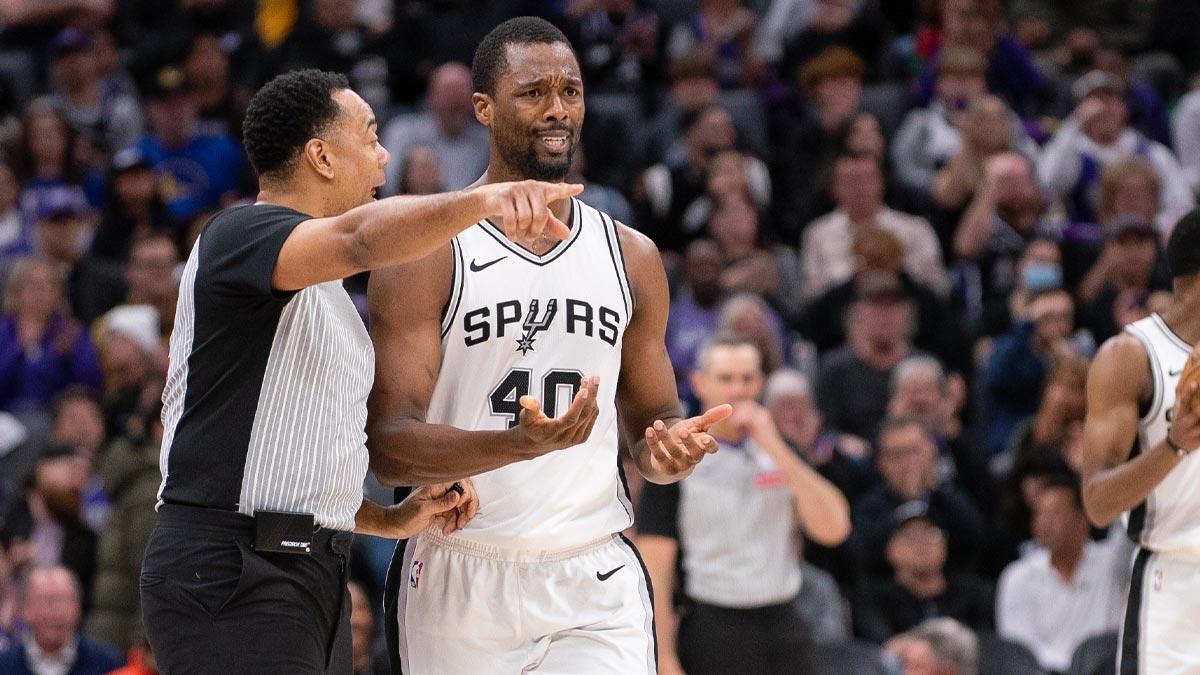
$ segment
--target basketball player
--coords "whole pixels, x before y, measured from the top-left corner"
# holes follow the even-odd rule
[[[632,524],[633,513],[618,467],[618,416],[635,465],[647,479],[659,483],[678,481],[718,444],[705,430],[731,413],[728,404],[683,421],[664,341],[669,298],[662,262],[652,241],[576,199],[552,203],[551,210],[570,227],[570,238],[558,243],[532,237],[517,244],[505,241],[492,221],[482,220],[427,259],[378,273],[371,282],[372,335],[378,356],[376,386],[369,402],[369,434],[374,470],[385,483],[416,484],[473,476],[481,509],[465,529],[450,537],[430,528],[407,542],[389,581],[398,586],[396,656],[404,675],[459,673],[651,674],[656,671],[651,589],[638,553],[620,533]],[[490,165],[481,183],[525,177],[560,182],[567,174],[585,110],[578,61],[564,35],[542,19],[520,18],[503,23],[482,40],[473,62],[475,116],[490,130]]]
[[[1200,413],[1195,382],[1176,396],[1177,383],[1189,354],[1200,339],[1200,211],[1192,211],[1177,223],[1166,247],[1173,278],[1173,302],[1167,311],[1132,323],[1102,346],[1090,369],[1087,388],[1083,498],[1088,515],[1095,524],[1103,527],[1125,512],[1129,537],[1139,546],[1133,565],[1131,584],[1120,641],[1117,675],[1180,675],[1200,672],[1200,652],[1195,643],[1200,631],[1200,459],[1193,451],[1200,446]]]

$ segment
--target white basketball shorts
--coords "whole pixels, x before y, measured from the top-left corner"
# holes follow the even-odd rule
[[[635,547],[621,535],[611,535],[567,551],[507,550],[448,537],[432,528],[408,541],[404,553],[398,599],[399,651],[404,675],[494,674],[499,675],[652,675],[657,671],[650,582]]]
[[[1117,675],[1195,675],[1200,673],[1200,562],[1162,556],[1140,547],[1135,556],[1125,617],[1121,632],[1117,668]]]

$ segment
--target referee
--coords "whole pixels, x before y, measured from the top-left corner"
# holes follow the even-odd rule
[[[384,184],[388,153],[378,142],[375,115],[341,75],[307,69],[282,75],[264,86],[251,101],[244,122],[245,147],[261,183],[257,203],[218,212],[203,228],[184,270],[170,346],[170,366],[164,400],[158,521],[147,546],[140,583],[145,629],[163,675],[351,672],[345,580],[353,531],[405,539],[441,518],[446,530],[461,527],[475,510],[473,491],[428,485],[397,506],[385,508],[363,499],[362,486],[369,460],[365,442],[366,400],[373,381],[374,357],[369,337],[339,280],[356,273],[421,258],[482,218],[500,216],[509,237],[533,238],[545,231],[562,240],[570,231],[548,211],[547,203],[579,193],[581,187],[530,181],[492,185],[446,194],[373,200],[375,188]]]

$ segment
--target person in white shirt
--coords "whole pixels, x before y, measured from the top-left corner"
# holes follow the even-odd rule
[[[1068,216],[1078,222],[1097,222],[1099,179],[1103,168],[1123,158],[1135,155],[1144,157],[1152,163],[1162,179],[1160,190],[1160,216],[1179,216],[1194,207],[1195,199],[1179,161],[1169,148],[1145,137],[1128,125],[1128,109],[1122,94],[1123,86],[1114,76],[1101,71],[1092,71],[1078,80],[1073,89],[1079,105],[1045,145],[1037,164],[1039,178],[1045,190],[1062,203]]]
[[[887,231],[900,241],[904,250],[904,270],[916,280],[943,296],[949,291],[949,279],[942,260],[941,248],[936,234],[929,222],[923,218],[893,210],[884,204],[884,179],[880,163],[872,157],[847,154],[833,160],[830,192],[838,208],[811,222],[804,230],[801,243],[801,254],[803,280],[802,292],[805,297],[814,298],[851,277],[855,270],[854,241],[858,233],[876,227]]]
[[[1200,78],[1197,87],[1178,101],[1172,123],[1173,143],[1184,169],[1186,178],[1193,191],[1200,192]]]
[[[1122,605],[1122,595],[1129,550],[1122,537],[1114,533],[1105,543],[1090,540],[1090,528],[1083,510],[1079,482],[1075,475],[1066,474],[1048,479],[1033,503],[1032,532],[1039,547],[1005,568],[999,580],[997,596],[997,630],[1002,637],[1021,643],[1032,651],[1043,669],[1061,673],[1068,669],[1075,650],[1085,639],[1118,629]]]

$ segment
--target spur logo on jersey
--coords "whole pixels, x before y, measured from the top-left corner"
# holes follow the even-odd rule
[[[549,299],[546,310],[542,317],[538,318],[539,301],[535,299],[531,301],[523,323],[523,334],[517,341],[517,351],[524,355],[533,350],[533,344],[537,333],[546,330],[551,324],[558,310],[558,299]]]
[[[531,299],[526,307],[520,300],[511,300],[477,308],[463,314],[464,343],[468,347],[479,345],[494,339],[503,339],[516,333],[516,325],[522,330],[515,338],[517,351],[524,355],[535,350],[534,342],[539,334],[561,325],[567,334],[598,338],[611,346],[615,346],[620,332],[621,315],[615,310],[604,306],[597,307],[586,301],[571,298],[543,300]]]

